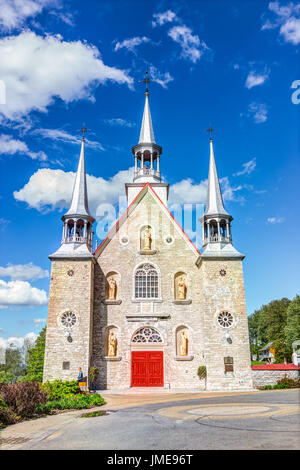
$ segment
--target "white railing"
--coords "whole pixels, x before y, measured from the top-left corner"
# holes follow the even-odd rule
[[[159,177],[161,173],[153,168],[149,168],[143,167],[145,168],[137,169],[135,172],[135,177],[144,176],[155,176]]]
[[[231,237],[226,237],[216,234],[217,235],[212,235],[209,237],[204,237],[204,243],[218,243],[216,242],[230,243],[231,241]]]

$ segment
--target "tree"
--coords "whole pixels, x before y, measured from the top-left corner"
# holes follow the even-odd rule
[[[25,381],[35,381],[42,382],[43,378],[44,356],[45,351],[45,347],[46,327],[44,327],[37,338],[35,343],[33,347],[28,350],[28,361],[26,369],[26,374],[23,379]]]
[[[287,319],[285,329],[285,335],[287,346],[291,347],[293,342],[300,339],[300,296],[296,294],[296,296],[289,305],[287,311]]]
[[[0,372],[4,372],[10,374],[10,378],[12,375],[16,381],[20,376],[24,375],[24,371],[22,355],[20,350],[12,347],[5,350],[5,364],[0,364]]]
[[[248,318],[251,353],[256,355],[260,348],[270,342],[272,342],[275,350],[276,362],[283,362],[284,358],[284,351],[286,350],[288,360],[290,360],[290,355],[291,351],[288,344],[284,345],[286,338],[285,328],[287,324],[287,314],[289,306],[291,302],[288,298],[283,298],[279,300],[274,300],[263,306],[258,310],[257,310]]]

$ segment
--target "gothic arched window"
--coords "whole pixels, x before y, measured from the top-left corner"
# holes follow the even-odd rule
[[[156,270],[153,265],[147,264],[143,264],[136,270],[135,277],[135,298],[158,298],[158,274]]]

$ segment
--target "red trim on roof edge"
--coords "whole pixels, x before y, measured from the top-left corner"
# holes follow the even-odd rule
[[[292,363],[288,364],[266,364],[256,365],[252,365],[252,370],[300,370],[300,367],[298,367]]]
[[[176,220],[167,207],[159,197],[155,191],[150,184],[150,183],[147,182],[131,203],[112,228],[106,237],[102,241],[100,245],[97,248],[94,253],[95,256],[96,254],[100,248],[109,237],[112,232],[118,227],[121,221],[127,214],[130,208],[141,194],[144,190],[147,185],[150,188],[161,203],[166,209],[171,217],[187,238],[188,240],[195,249],[200,256],[201,256],[201,254],[195,245],[183,229]]]

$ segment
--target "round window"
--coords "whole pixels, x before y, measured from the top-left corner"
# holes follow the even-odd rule
[[[77,319],[75,314],[71,312],[66,312],[62,314],[61,319],[61,323],[64,327],[69,328],[73,327],[76,323]]]
[[[226,328],[231,327],[233,324],[234,320],[233,315],[228,312],[223,312],[218,315],[218,322],[221,327]]]

